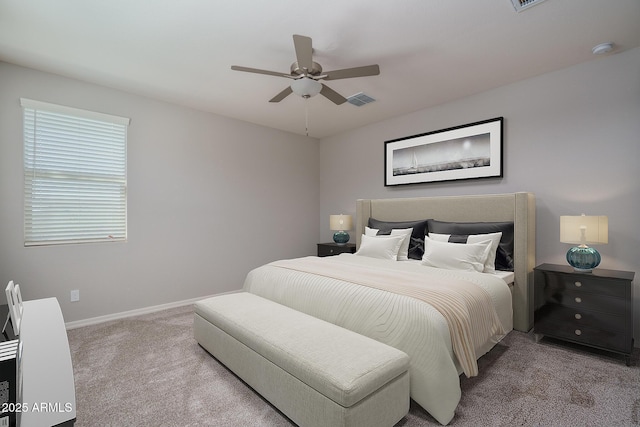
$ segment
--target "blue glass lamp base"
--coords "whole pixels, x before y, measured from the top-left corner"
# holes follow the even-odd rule
[[[593,268],[597,267],[600,263],[601,257],[598,251],[593,248],[578,246],[572,248],[567,252],[566,257],[569,264],[574,267],[575,270],[581,272],[591,272]]]
[[[334,232],[333,238],[334,242],[339,245],[344,245],[349,241],[350,237],[348,233],[344,231],[339,231],[335,233]]]

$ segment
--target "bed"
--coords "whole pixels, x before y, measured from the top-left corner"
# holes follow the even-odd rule
[[[535,199],[532,193],[511,194],[395,199],[359,199],[356,206],[356,255],[348,254],[325,258],[308,257],[292,260],[280,260],[254,269],[246,277],[244,290],[274,301],[370,337],[402,350],[410,356],[411,397],[443,425],[451,422],[461,396],[459,376],[463,372],[470,377],[477,374],[476,360],[488,351],[512,329],[527,331],[533,326],[533,269],[535,262]],[[503,256],[514,271],[500,274],[443,268],[436,262],[440,249],[455,247],[448,243],[435,243],[436,235],[446,235],[450,240],[470,223],[484,231],[484,226],[511,224],[511,253],[497,255],[495,260]],[[398,238],[395,228],[388,236],[368,236],[379,227],[378,233],[389,224],[425,220],[437,231],[417,253],[412,236],[407,260],[383,259],[364,256],[374,240],[376,251],[380,244],[397,246],[410,240]],[[466,245],[455,245],[456,250],[482,251],[481,246],[488,251],[491,244],[485,241],[474,243],[469,240]],[[462,298],[485,299],[482,304],[472,301],[462,307],[456,296],[465,294]],[[447,314],[447,304],[463,314],[458,316]],[[433,294],[435,288],[444,289],[451,297]],[[410,232],[419,235],[420,226],[414,226]],[[434,264],[425,265],[431,259],[436,260]],[[448,230],[454,230],[448,235],[442,234]]]

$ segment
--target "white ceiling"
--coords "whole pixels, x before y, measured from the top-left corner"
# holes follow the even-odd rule
[[[305,134],[305,102],[308,107],[308,132],[311,137],[323,138],[371,123],[433,106],[578,63],[598,59],[590,50],[602,41],[615,43],[613,54],[640,46],[640,0],[547,0],[517,14],[509,0],[326,0],[322,1],[294,0],[107,0],[1,0],[0,5],[0,56],[1,60],[296,133]],[[306,101],[292,94],[279,103],[267,102],[291,82],[285,78],[231,71],[232,64],[287,73],[295,57],[292,34],[304,35],[313,38],[314,58],[326,71],[379,63],[381,75],[332,81],[325,84],[347,97],[362,91],[378,101],[359,108],[347,103],[337,106],[320,95]]]

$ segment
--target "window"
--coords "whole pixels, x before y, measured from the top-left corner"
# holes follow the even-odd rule
[[[129,119],[25,99],[21,99],[24,115],[24,246],[113,241],[126,241],[127,234],[126,207],[127,184],[126,179],[126,144]]]

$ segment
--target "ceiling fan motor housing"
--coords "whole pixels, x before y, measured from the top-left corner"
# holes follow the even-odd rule
[[[290,68],[292,76],[307,76],[305,75],[313,76],[317,76],[321,75],[322,71],[322,66],[315,62],[312,63],[312,67],[310,70],[306,70],[298,65],[298,62],[293,62]]]

